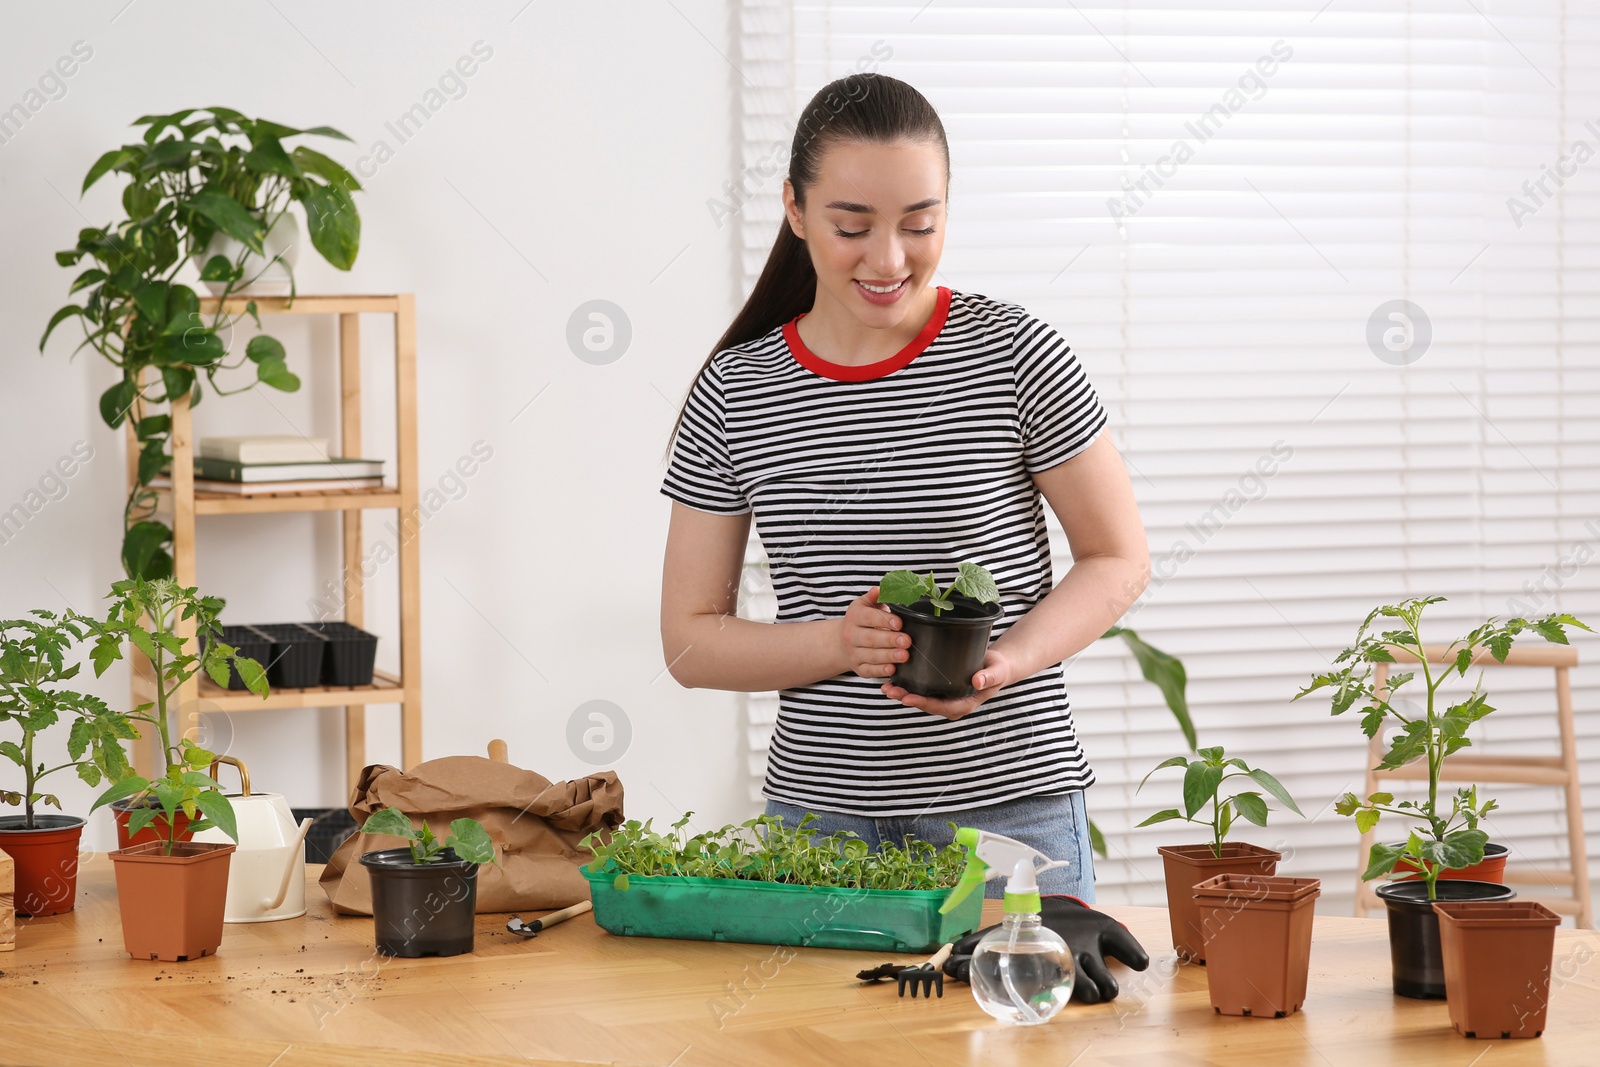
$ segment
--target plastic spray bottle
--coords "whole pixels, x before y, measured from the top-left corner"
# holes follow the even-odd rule
[[[968,848],[967,867],[940,910],[946,913],[986,880],[999,874],[1009,874],[1004,897],[1005,915],[1001,925],[980,939],[972,955],[969,981],[978,1006],[995,1018],[1014,1025],[1035,1025],[1050,1021],[1069,1001],[1075,979],[1073,953],[1063,938],[1041,922],[1041,903],[1036,880],[1037,872],[1070,865],[1068,861],[1055,861],[1031,847],[1007,837],[971,828],[960,828],[954,840]]]

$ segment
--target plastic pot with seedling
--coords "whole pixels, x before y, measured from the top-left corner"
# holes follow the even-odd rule
[[[971,561],[959,563],[955,580],[941,591],[932,573],[918,574],[910,570],[895,570],[883,575],[877,599],[901,619],[904,633],[910,638],[909,657],[888,680],[914,694],[941,699],[957,699],[975,694],[971,681],[982,665],[993,625],[1002,613],[999,591],[991,572]]]
[[[1185,767],[1182,807],[1158,811],[1138,825],[1143,826],[1177,820],[1208,826],[1212,840],[1203,844],[1165,846],[1158,849],[1163,858],[1173,943],[1180,959],[1202,964],[1206,962],[1205,928],[1194,895],[1194,885],[1220,875],[1273,876],[1282,854],[1253,844],[1226,841],[1238,817],[1257,826],[1266,826],[1269,809],[1260,790],[1265,790],[1291,811],[1304,816],[1289,793],[1275,777],[1263,769],[1250,767],[1243,759],[1226,757],[1222,746],[1198,749],[1196,760],[1176,755],[1154,767],[1140,784],[1140,789],[1156,771],[1176,767]],[[1243,777],[1259,787],[1223,795],[1223,782]]]
[[[384,808],[372,814],[362,826],[363,833],[395,836],[406,841],[406,846],[364,853],[359,860],[369,874],[377,949],[383,955],[403,957],[452,956],[473,951],[478,867],[482,864],[496,862],[494,844],[485,828],[475,820],[464,818],[451,821],[449,834],[441,841],[425,821],[418,830],[409,816],[395,808]]]

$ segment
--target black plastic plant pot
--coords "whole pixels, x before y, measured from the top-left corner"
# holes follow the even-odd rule
[[[378,636],[341,621],[303,623],[301,625],[327,638],[321,679],[322,684],[334,686],[366,686],[372,683]]]
[[[225,625],[220,628],[222,642],[236,649],[237,654],[254,660],[264,665],[268,663],[271,652],[271,639],[251,625]],[[237,669],[230,662],[228,690],[243,690],[247,688]]]
[[[902,620],[903,630],[910,638],[909,659],[887,680],[915,694],[942,699],[959,698],[972,695],[971,678],[981,668],[992,627],[1002,612],[1000,603],[983,603],[956,593],[952,598],[952,606],[936,614],[927,597],[911,605],[891,604],[889,609]]]
[[[1446,989],[1438,920],[1424,882],[1407,880],[1383,884],[1375,891],[1386,905],[1393,977],[1393,990],[1396,995],[1419,999],[1445,999]],[[1500,901],[1514,899],[1515,890],[1502,884],[1456,879],[1440,879],[1436,884],[1436,899],[1442,901]]]
[[[369,873],[377,950],[383,955],[410,958],[460,955],[473,951],[478,865],[459,859],[451,848],[441,851],[439,861],[422,865],[414,864],[408,847],[365,853],[359,860]]]
[[[297,623],[283,624],[257,624],[253,627],[269,638],[271,645],[267,660],[268,680],[272,688],[305,688],[319,685],[321,681],[326,640],[323,636]]]

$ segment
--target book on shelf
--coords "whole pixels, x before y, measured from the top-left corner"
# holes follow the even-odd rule
[[[250,435],[225,437],[204,437],[197,442],[196,455],[200,457],[228,460],[241,463],[278,463],[321,462],[329,459],[327,438],[310,438],[298,435]]]
[[[195,456],[194,471],[196,477],[210,480],[247,483],[304,480],[382,477],[384,461],[355,458],[333,458],[313,462],[271,463],[243,462],[212,457]]]
[[[336,492],[379,488],[383,486],[382,476],[349,479],[316,479],[249,483],[195,478],[193,483],[195,492],[209,492],[248,496],[281,493],[320,492]],[[171,476],[163,475],[151,480],[150,487],[158,489],[171,489]]]

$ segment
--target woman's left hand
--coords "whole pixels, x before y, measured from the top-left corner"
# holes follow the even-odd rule
[[[882,691],[889,698],[918,709],[953,720],[960,719],[975,710],[1013,680],[1013,665],[1005,653],[991,646],[986,652],[982,665],[971,681],[975,694],[964,698],[946,699],[933,698],[914,694],[890,682],[883,683]]]

